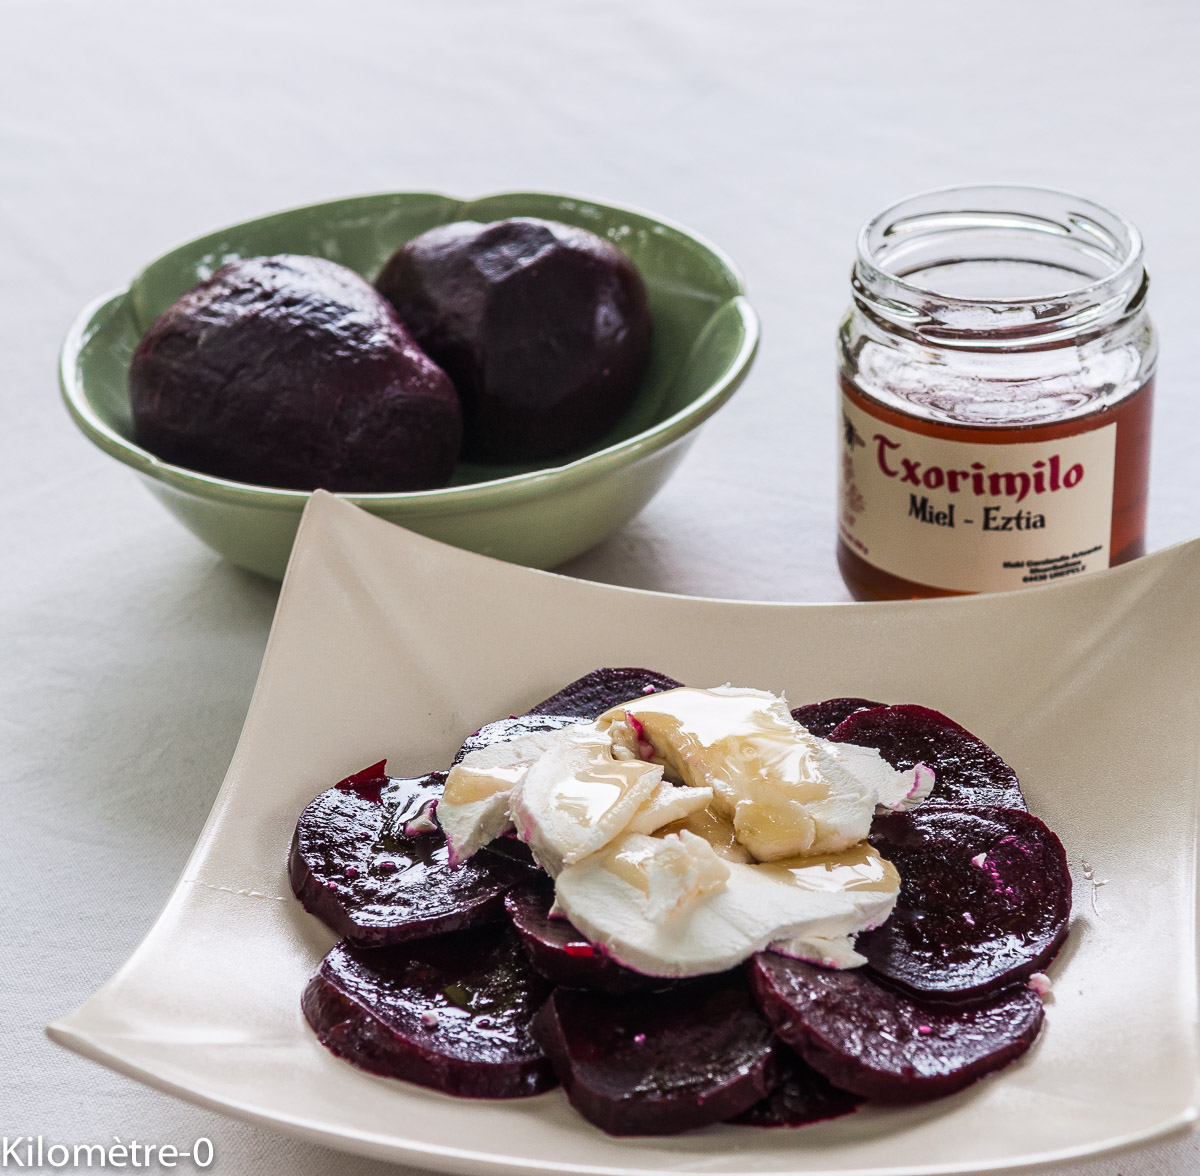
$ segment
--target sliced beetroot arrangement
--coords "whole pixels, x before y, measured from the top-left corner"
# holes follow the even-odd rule
[[[782,1077],[773,1091],[749,1109],[728,1121],[735,1124],[763,1127],[799,1127],[849,1114],[865,1101],[862,1097],[833,1086],[826,1078],[789,1050],[780,1049]]]
[[[528,734],[556,730],[580,722],[576,717],[551,714],[528,714],[521,716],[513,716],[486,724],[467,737],[454,759],[454,763],[460,762],[467,754],[495,744],[509,742]]]
[[[886,761],[899,770],[907,770],[922,762],[935,770],[936,785],[925,805],[946,804],[990,805],[1024,810],[1026,806],[1016,774],[993,750],[971,733],[941,713],[921,706],[900,704],[852,713],[830,733],[829,739],[877,748]]]
[[[555,1077],[529,1027],[551,986],[531,968],[512,929],[502,923],[467,933],[445,935],[399,947],[359,950],[344,942],[331,949],[301,997],[303,1013],[320,1041],[334,1053],[373,1073],[405,1079],[449,1094],[478,1098],[512,1098],[535,1094],[555,1086]]]
[[[879,708],[886,704],[856,697],[831,699],[794,708],[791,712],[792,718],[806,728],[813,734],[823,738],[828,738],[836,727],[851,715],[859,711]]]
[[[289,874],[293,890],[306,909],[357,946],[378,947],[503,919],[503,894],[529,871],[520,862],[492,853],[480,853],[456,870],[450,869],[445,841],[430,814],[445,777],[440,773],[418,779],[367,778],[361,772],[315,798],[300,816],[289,853]]]
[[[348,777],[307,806],[295,831],[289,862],[292,886],[307,909],[346,937],[325,959],[303,993],[303,1012],[324,1045],[361,1068],[467,1097],[507,1098],[535,1093],[561,1081],[577,1111],[612,1135],[670,1134],[722,1121],[768,1127],[796,1127],[849,1113],[865,1099],[912,1103],[950,1094],[1019,1057],[1035,1039],[1044,1018],[1040,996],[1023,981],[1050,963],[1066,936],[1072,890],[1063,847],[1047,826],[1027,813],[1014,770],[970,732],[934,710],[846,697],[795,708],[792,717],[819,736],[875,748],[899,770],[925,762],[938,774],[933,796],[911,812],[874,818],[870,841],[901,875],[900,896],[888,921],[856,939],[867,966],[837,971],[764,951],[742,971],[675,982],[649,977],[617,964],[566,920],[551,916],[554,885],[515,836],[501,836],[452,871],[436,808],[447,773],[406,780],[388,778],[382,761]],[[468,737],[457,755],[595,718],[624,701],[682,684],[655,671],[628,667],[595,670],[521,715],[489,723]]]
[[[600,668],[569,684],[559,691],[530,709],[528,715],[541,715],[569,716],[575,721],[595,719],[612,707],[641,695],[679,688],[683,684],[675,679],[652,670],[632,667]]]
[[[899,899],[891,917],[881,926],[858,937],[857,949],[866,956],[873,971],[911,995],[949,1001],[977,999],[1045,968],[1066,937],[1071,906],[1071,882],[1065,852],[1057,836],[1035,817],[1019,810],[944,805],[875,819],[870,840],[898,870],[902,878]]]
[[[1044,1016],[1041,998],[1020,984],[1001,991],[985,1004],[959,1008],[918,1003],[879,982],[863,969],[830,970],[770,953],[761,953],[752,960],[750,975],[755,995],[779,1037],[839,1088],[886,1102],[917,1102],[948,1095],[1020,1057],[1036,1037]]]
[[[505,899],[505,907],[532,963],[539,972],[555,983],[563,986],[616,994],[670,986],[671,982],[641,974],[616,963],[598,947],[588,942],[567,919],[549,916],[555,893],[551,880],[544,875],[511,889]]]
[[[616,997],[557,988],[536,1019],[533,1028],[573,1106],[593,1123],[612,1135],[653,1135],[674,1133],[722,1121],[746,1111],[773,1090],[778,1077],[777,1048],[771,1029],[739,974],[693,983],[673,991]]]

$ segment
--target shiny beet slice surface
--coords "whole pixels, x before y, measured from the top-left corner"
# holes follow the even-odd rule
[[[592,944],[566,919],[549,916],[555,895],[552,881],[544,875],[513,888],[505,897],[505,907],[534,967],[553,982],[563,986],[617,994],[670,986],[671,982],[641,974],[617,963]]]
[[[917,1102],[948,1095],[1018,1058],[1035,1039],[1044,1016],[1041,999],[1024,985],[1004,989],[985,1004],[958,1008],[919,1003],[882,984],[863,969],[830,970],[770,953],[759,953],[752,961],[750,975],[755,995],[779,1037],[840,1089],[886,1102]]]
[[[573,1106],[592,1123],[612,1135],[668,1135],[725,1120],[746,1111],[773,1090],[778,1077],[777,1048],[771,1028],[757,1007],[740,973],[691,984],[668,992],[613,997],[557,988],[534,1022],[534,1034],[544,1048]]]
[[[346,785],[324,791],[307,806],[299,819],[289,854],[289,873],[293,890],[306,909],[359,947],[378,947],[504,919],[503,896],[515,881],[529,873],[527,866],[492,853],[482,852],[456,870],[450,870],[444,836],[428,819],[430,804],[440,796],[444,776],[439,773],[418,779],[380,779],[373,784],[351,776]]]
[[[823,738],[829,737],[833,730],[852,714],[864,710],[881,708],[885,704],[861,698],[848,697],[831,699],[794,708],[791,712],[792,718],[812,733]]]
[[[886,706],[851,714],[829,734],[829,739],[877,748],[888,764],[905,771],[922,762],[933,769],[936,775],[935,789],[923,805],[946,804],[992,805],[1023,810],[1026,806],[1016,774],[993,750],[971,733],[941,713],[920,705]]]
[[[858,937],[857,946],[876,973],[913,996],[950,1001],[972,1000],[1023,979],[1048,965],[1066,937],[1071,906],[1071,883],[1065,852],[1057,836],[1035,817],[1019,810],[966,806],[943,806],[876,818],[869,840],[901,873],[901,890],[895,909],[885,924]]]
[[[468,736],[455,756],[453,763],[459,763],[467,754],[495,744],[509,742],[528,734],[555,730],[578,723],[580,719],[570,716],[547,714],[529,714],[521,716],[513,716],[486,724]]]
[[[735,1124],[765,1127],[799,1127],[849,1114],[864,1102],[862,1097],[835,1087],[822,1075],[790,1051],[781,1050],[782,1078],[773,1091],[746,1111],[728,1121]]]
[[[600,668],[571,683],[530,709],[527,714],[569,716],[575,721],[596,719],[611,707],[645,694],[678,688],[684,684],[675,679],[652,670],[633,667]]]
[[[501,924],[390,948],[359,950],[343,941],[332,949],[304,990],[301,1009],[320,1041],[334,1053],[367,1071],[413,1082],[461,1097],[510,1098],[536,1094],[557,1084],[552,1071],[530,1031],[532,1019],[550,991],[550,985],[531,968],[511,927]]]

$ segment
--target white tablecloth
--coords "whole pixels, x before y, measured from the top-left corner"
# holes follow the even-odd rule
[[[40,1026],[79,1003],[116,969],[148,928],[183,864],[225,771],[252,688],[275,601],[275,587],[223,564],[175,525],[125,471],[76,435],[54,393],[55,349],[77,308],[180,239],[280,207],[377,189],[438,189],[466,195],[523,187],[587,194],[653,209],[711,236],[739,261],[765,330],[751,381],[710,424],[673,482],[637,521],[567,569],[579,575],[665,590],[766,599],[846,600],[833,560],[833,341],[858,224],[890,200],[925,187],[998,178],[1068,188],[1116,205],[1144,229],[1163,348],[1155,438],[1151,547],[1200,531],[1196,332],[1199,74],[1194,67],[1200,9],[1162,0],[1012,0],[1008,5],[757,2],[342,2],[0,0],[0,473],[3,790],[0,1134],[44,1137],[47,1142],[215,1141],[215,1172],[309,1176],[348,1170],[336,1154],[238,1123],[145,1089],[48,1044]],[[1184,1176],[1200,1170],[1196,1140],[1180,1136],[1121,1155],[1055,1169],[1066,1176]],[[397,1171],[355,1160],[355,1173]]]

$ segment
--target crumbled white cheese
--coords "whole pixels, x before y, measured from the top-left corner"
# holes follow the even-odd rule
[[[652,975],[685,976],[725,970],[766,948],[833,967],[859,967],[865,960],[854,949],[853,936],[886,920],[898,896],[899,876],[864,840],[878,812],[907,810],[930,794],[934,773],[922,764],[905,773],[889,766],[876,750],[819,739],[793,720],[783,697],[725,685],[708,691],[684,688],[645,695],[613,708],[595,722],[585,722],[472,752],[452,769],[438,813],[456,862],[512,826],[556,884],[555,909],[620,963]]]

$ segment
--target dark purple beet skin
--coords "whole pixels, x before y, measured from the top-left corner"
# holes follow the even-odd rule
[[[523,216],[488,224],[466,221],[438,226],[411,240],[388,260],[375,282],[422,347],[450,376],[463,401],[464,455],[474,460],[504,462],[536,461],[563,455],[599,439],[631,405],[650,359],[651,322],[644,285],[633,263],[618,249],[583,228]]]
[[[175,464],[220,477],[274,487],[355,492],[392,492],[438,487],[448,482],[461,446],[461,406],[450,378],[418,347],[386,301],[365,280],[341,265],[316,257],[283,255],[233,261],[175,301],[151,326],[134,353],[128,376],[135,441],[156,455]]]
[[[1065,852],[1057,836],[1035,817],[1020,810],[965,806],[943,806],[876,818],[869,840],[899,871],[902,882],[896,907],[884,925],[858,936],[857,947],[875,973],[912,996],[943,1001],[972,1001],[1044,969],[1066,938],[1071,907],[1071,881]]]
[[[862,710],[875,709],[885,705],[881,703],[857,697],[831,699],[794,708],[791,712],[792,718],[803,726],[813,734],[823,738],[828,738],[836,727],[852,714]]]
[[[921,706],[899,705],[859,711],[846,718],[827,736],[832,740],[877,748],[888,763],[900,770],[907,770],[922,762],[934,770],[936,778],[935,789],[923,805],[950,804],[990,805],[1023,810],[1027,807],[1015,772],[993,750],[971,733],[941,713]]]
[[[606,667],[591,672],[569,684],[553,695],[529,709],[528,715],[550,715],[571,717],[574,721],[593,720],[612,707],[646,694],[679,688],[684,684],[671,677],[648,669],[632,667]]]
[[[865,1101],[862,1097],[835,1087],[822,1075],[789,1050],[780,1049],[782,1077],[775,1089],[752,1107],[728,1121],[735,1124],[763,1127],[799,1127],[839,1117],[853,1111]]]
[[[895,1103],[923,1101],[948,1095],[1015,1060],[1033,1043],[1044,1017],[1041,999],[1024,985],[1004,989],[985,1004],[960,1008],[918,1003],[873,979],[864,969],[829,970],[767,952],[755,955],[749,970],[757,1000],[780,1038],[837,1087],[865,1097]]]
[[[404,946],[363,951],[342,942],[332,949],[304,990],[301,1010],[323,1045],[360,1068],[389,1077],[401,1078],[453,1095],[477,1098],[512,1098],[536,1094],[556,1085],[553,1072],[530,1030],[533,1017],[549,993],[550,985],[530,967],[513,931],[504,923],[468,932],[441,936]]]
[[[289,874],[294,891],[306,909],[357,946],[378,947],[504,919],[503,897],[510,887],[529,872],[527,865],[484,851],[451,871],[444,837],[440,831],[404,833],[405,822],[428,813],[431,802],[440,797],[444,773],[413,780],[389,779],[382,785],[352,778],[318,796],[305,808],[297,825],[289,854]]]
[[[554,899],[553,882],[543,875],[513,888],[505,897],[505,908],[534,967],[554,983],[562,986],[618,994],[670,986],[671,982],[638,973],[615,962],[597,946],[591,943],[565,918],[551,917],[549,913]]]
[[[611,1135],[655,1135],[676,1133],[728,1119],[749,1109],[773,1089],[778,1079],[777,1046],[769,1025],[758,1009],[739,973],[665,992],[616,997],[557,988],[534,1021],[534,1035],[542,1045],[573,1106],[587,1119]]]

